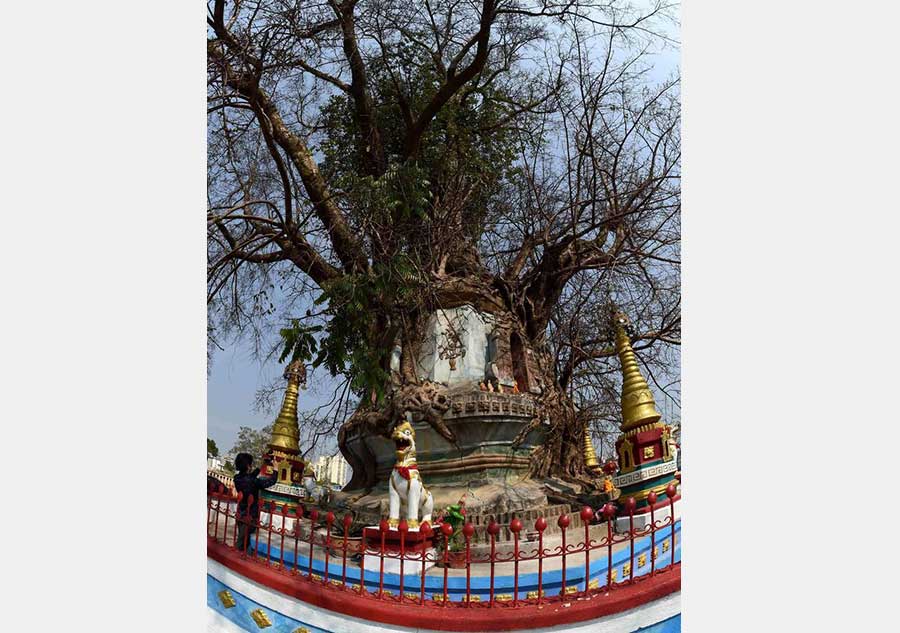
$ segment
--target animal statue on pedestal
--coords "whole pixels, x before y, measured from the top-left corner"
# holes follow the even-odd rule
[[[433,496],[425,487],[419,474],[416,461],[415,431],[407,420],[394,427],[391,437],[395,444],[397,461],[389,479],[389,527],[396,528],[400,523],[401,504],[405,504],[407,525],[412,529],[417,529],[421,523],[432,521],[433,503]]]

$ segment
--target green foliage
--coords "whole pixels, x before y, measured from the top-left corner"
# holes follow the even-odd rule
[[[213,457],[217,457],[219,454],[219,450],[214,440],[210,438],[207,438],[207,458]]]
[[[324,156],[322,168],[328,179],[346,194],[349,203],[346,207],[352,223],[360,225],[364,222],[389,227],[405,251],[416,258],[433,245],[426,237],[429,225],[440,220],[436,203],[452,206],[461,182],[473,186],[462,205],[462,225],[468,234],[460,237],[475,240],[483,229],[486,212],[502,184],[513,175],[516,151],[511,130],[503,123],[509,112],[511,97],[501,88],[493,85],[456,95],[439,111],[421,139],[420,150],[414,160],[403,160],[407,125],[399,103],[406,100],[414,112],[421,111],[439,88],[440,81],[430,60],[417,60],[410,51],[398,50],[389,70],[382,62],[372,66],[372,98],[388,164],[385,173],[378,178],[366,175],[358,141],[358,126],[350,99],[343,95],[333,97],[323,110],[325,137],[319,148]],[[401,97],[391,73],[408,77]]]
[[[312,360],[313,367],[324,366],[332,375],[343,374],[349,377],[351,389],[360,397],[374,391],[379,401],[385,395],[390,376],[385,367],[388,350],[378,343],[377,314],[384,313],[384,307],[395,302],[403,303],[412,299],[418,288],[418,282],[414,268],[409,260],[401,256],[387,264],[373,266],[370,273],[343,276],[326,285],[320,296],[315,300],[316,305],[326,305],[329,318],[326,326],[306,326],[296,319],[292,320],[290,327],[280,330],[284,346],[280,361],[286,358]],[[318,343],[312,334],[322,332]]]
[[[417,59],[418,48],[400,43],[387,61],[375,62],[370,70],[372,101],[387,161],[386,169],[376,178],[366,169],[367,158],[359,144],[359,128],[352,101],[345,95],[334,96],[323,109],[324,137],[320,145],[323,174],[340,194],[351,227],[379,236],[390,245],[372,244],[371,269],[367,273],[347,274],[325,285],[315,304],[326,307],[326,326],[312,326],[295,319],[280,332],[284,345],[279,361],[301,359],[326,368],[332,375],[345,374],[355,394],[366,400],[371,392],[381,401],[389,384],[388,360],[391,346],[383,340],[386,329],[397,323],[398,313],[421,303],[430,284],[426,271],[434,270],[436,249],[451,250],[452,243],[475,242],[483,229],[492,199],[513,172],[515,149],[510,131],[502,123],[508,113],[510,98],[498,87],[486,87],[456,96],[440,110],[424,134],[416,159],[403,159],[407,124],[400,106],[405,99],[413,112],[421,112],[442,83],[434,71],[432,59]],[[406,77],[401,97],[393,77]]]
[[[281,329],[280,334],[284,342],[283,350],[279,358],[279,363],[284,363],[287,358],[290,357],[290,362],[301,360],[305,361],[311,359],[317,350],[317,342],[313,334],[322,330],[322,326],[303,326],[298,319],[292,319],[290,327]]]
[[[267,452],[272,433],[273,425],[271,424],[259,429],[254,429],[250,427],[242,426],[240,427],[237,438],[233,447],[229,452],[228,456],[232,461],[238,453],[245,452],[254,457],[254,464],[258,467],[262,455]]]

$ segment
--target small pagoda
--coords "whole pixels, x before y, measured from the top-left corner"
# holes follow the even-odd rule
[[[676,464],[672,428],[662,422],[649,386],[640,371],[627,329],[630,323],[625,315],[620,312],[614,315],[615,348],[621,363],[623,378],[621,397],[622,421],[620,428],[621,434],[615,444],[619,459],[618,474],[613,480],[615,487],[620,489],[619,503],[620,517],[617,521],[618,529],[628,529],[629,521],[625,501],[630,497],[635,498],[634,526],[639,529],[650,522],[650,510],[647,497],[654,492],[657,496],[658,511],[654,508],[655,518],[659,520],[668,516],[668,503],[660,505],[666,498],[666,486],[675,482]]]
[[[272,459],[271,466],[266,467],[267,472],[271,468],[279,477],[275,484],[261,493],[262,502],[273,502],[278,505],[273,518],[276,527],[280,527],[280,516],[282,507],[286,506],[288,516],[293,516],[297,507],[308,495],[302,484],[305,472],[309,472],[309,465],[300,457],[299,430],[297,407],[300,388],[306,384],[306,369],[302,362],[296,361],[288,365],[284,374],[287,384],[281,409],[273,426],[272,437],[268,445],[269,453]],[[288,518],[285,522],[290,530],[293,519]]]

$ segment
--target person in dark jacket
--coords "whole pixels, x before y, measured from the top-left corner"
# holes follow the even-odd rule
[[[259,519],[259,499],[260,491],[273,485],[277,480],[277,474],[266,477],[259,477],[260,468],[252,469],[253,459],[249,453],[240,453],[236,456],[235,463],[237,473],[234,478],[234,485],[237,492],[242,493],[242,497],[238,504],[237,510],[238,522],[238,532],[236,544],[237,549],[247,550],[252,547],[251,538],[256,529]],[[247,502],[252,494],[252,503]]]

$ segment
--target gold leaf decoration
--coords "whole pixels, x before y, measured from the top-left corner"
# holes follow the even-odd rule
[[[218,592],[217,596],[222,604],[225,608],[233,608],[236,604],[235,600],[231,593],[227,589],[222,591]]]
[[[256,609],[250,613],[251,618],[252,618],[259,628],[265,628],[271,626],[272,624],[267,615],[262,609]]]

